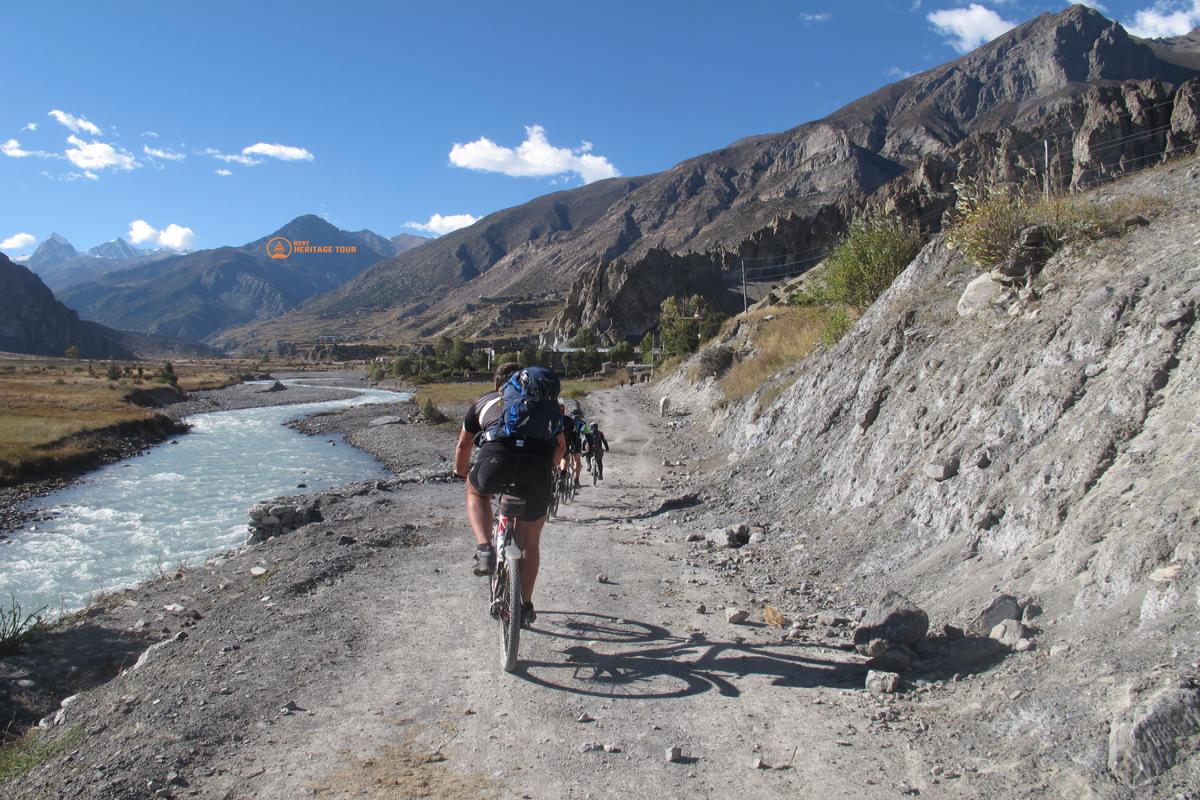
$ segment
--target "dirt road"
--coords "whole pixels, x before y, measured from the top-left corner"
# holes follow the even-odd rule
[[[664,499],[657,482],[666,438],[664,424],[630,405],[622,393],[611,391],[588,398],[589,417],[600,419],[614,441],[605,482],[585,489],[546,529],[538,594],[539,622],[522,640],[522,665],[514,676],[499,670],[499,631],[484,614],[486,587],[466,570],[469,539],[461,525],[428,547],[413,549],[394,587],[359,612],[372,621],[369,650],[359,655],[328,698],[300,702],[318,713],[295,719],[288,735],[257,752],[256,764],[267,771],[254,784],[258,797],[295,798],[311,787],[319,797],[408,797],[425,791],[436,797],[729,797],[746,790],[757,796],[869,797],[873,779],[879,795],[893,797],[909,769],[902,747],[863,755],[862,670],[840,649],[779,641],[778,631],[759,624],[731,626],[721,610],[739,601],[702,571],[688,567],[679,541],[662,538],[654,511]],[[684,760],[667,764],[665,750],[681,745]],[[790,769],[756,769],[757,757],[772,766],[792,765]]]
[[[589,417],[601,419],[612,443],[603,484],[585,488],[544,533],[537,624],[522,637],[522,664],[514,675],[500,671],[499,628],[486,614],[486,585],[469,574],[470,538],[463,522],[460,484],[433,481],[359,490],[327,509],[326,520],[128,597],[108,612],[130,620],[172,602],[200,618],[180,629],[177,607],[154,618],[164,637],[183,630],[135,670],[79,697],[57,728],[84,731],[60,756],[9,787],[16,797],[50,796],[253,798],[560,797],[890,797],[920,789],[946,797],[972,797],[979,789],[947,767],[950,780],[930,775],[941,768],[936,740],[923,740],[934,712],[919,709],[919,697],[873,697],[862,690],[865,671],[840,638],[817,631],[806,641],[782,641],[781,630],[763,625],[762,606],[738,583],[725,580],[685,540],[700,525],[663,510],[664,501],[679,495],[681,479],[664,477],[663,459],[698,456],[705,446],[696,436],[668,435],[667,422],[649,414],[649,399],[628,389],[597,393],[585,402]],[[452,432],[397,425],[396,432],[426,437],[413,451],[435,465],[452,447]],[[724,618],[727,605],[751,611],[748,623],[734,626]],[[669,764],[664,755],[674,745],[684,757]],[[267,573],[248,578],[251,565],[262,565]]]

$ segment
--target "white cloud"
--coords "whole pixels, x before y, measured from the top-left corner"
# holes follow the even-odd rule
[[[48,115],[55,119],[74,133],[85,132],[94,136],[101,136],[101,129],[96,125],[81,116],[77,117],[66,112],[56,109],[50,111]]]
[[[18,140],[14,139],[10,139],[0,145],[0,152],[7,156],[15,158],[25,158],[36,154],[32,151],[27,151],[22,149]]]
[[[186,158],[185,154],[163,149],[153,148],[143,144],[143,153],[154,158],[173,161],[180,161]]]
[[[885,72],[885,77],[896,79],[902,79],[910,77],[915,74],[913,71],[904,69],[894,66]]]
[[[407,222],[403,226],[439,235],[446,234],[459,229],[468,227],[480,219],[470,214],[443,215],[434,213],[426,223],[414,222]]]
[[[254,166],[262,163],[260,159],[255,159],[249,156],[238,154],[225,154],[213,148],[208,148],[200,152],[201,154],[211,156],[216,159],[226,163],[236,163],[245,166]]]
[[[195,239],[195,235],[192,229],[172,223],[163,230],[159,232],[158,241],[161,246],[171,250],[185,250],[190,249]]]
[[[520,177],[539,177],[574,173],[579,175],[585,183],[618,176],[620,172],[607,158],[591,154],[592,144],[585,141],[576,149],[554,147],[549,144],[542,125],[526,126],[526,139],[515,149],[501,146],[485,137],[466,144],[454,144],[450,153],[450,162],[459,167]]]
[[[233,174],[230,170],[222,168],[215,171],[215,174],[225,177],[230,176]]]
[[[972,3],[966,8],[949,9],[928,13],[927,18],[940,34],[948,38],[952,47],[960,53],[966,53],[1012,29],[1016,24],[1005,19],[996,12],[977,3]]]
[[[1109,12],[1106,6],[1101,3],[1088,0],[1065,0],[1065,4],[1069,6],[1076,4],[1083,5],[1089,7],[1106,14]]]
[[[71,134],[67,140],[73,147],[66,149],[65,154],[70,161],[78,167],[85,170],[85,176],[90,177],[86,171],[114,168],[128,171],[141,166],[132,155],[125,151],[116,149],[107,143],[99,142],[86,142]]]
[[[314,157],[312,153],[304,148],[292,146],[259,142],[241,150],[243,156],[260,155],[286,161],[312,161]]]
[[[0,249],[5,250],[23,250],[33,245],[37,241],[36,237],[31,234],[22,232],[9,237],[0,242]]]
[[[829,21],[832,19],[832,14],[828,12],[810,13],[804,12],[799,15],[800,20],[810,25],[816,23],[821,23]]]
[[[144,131],[140,134],[144,137],[159,138],[159,133],[155,131],[148,130]]]
[[[1133,35],[1142,38],[1164,38],[1185,35],[1200,24],[1200,0],[1193,0],[1190,4],[1183,2],[1169,2],[1161,0],[1151,7],[1137,11],[1134,16],[1134,21],[1123,26]]]
[[[157,230],[147,222],[139,219],[131,222],[128,234],[131,243],[135,244],[139,244],[153,240],[157,237]]]
[[[21,128],[21,131],[28,131],[35,132],[39,125],[35,122],[28,122],[25,126]]]
[[[195,239],[195,235],[192,229],[172,223],[160,231],[156,229],[144,220],[139,219],[130,223],[128,237],[133,244],[151,243],[167,249],[176,251],[190,249]]]
[[[0,153],[9,157],[18,158],[32,157],[43,158],[64,158],[60,154],[37,150],[24,150],[17,139],[10,139],[0,144]]]

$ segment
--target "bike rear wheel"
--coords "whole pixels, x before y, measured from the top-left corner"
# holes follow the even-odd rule
[[[502,655],[502,666],[505,672],[513,672],[517,665],[522,612],[523,608],[521,596],[520,563],[519,559],[503,554],[502,561],[504,573],[501,577],[499,590],[502,594],[501,609],[499,619],[502,629],[503,650]]]

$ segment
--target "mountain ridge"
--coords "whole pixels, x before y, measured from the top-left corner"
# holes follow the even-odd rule
[[[387,256],[372,247],[396,248],[393,242],[369,231],[354,233],[341,230],[317,215],[307,214],[294,218],[270,234],[238,246],[226,246],[170,256],[109,271],[88,282],[67,287],[61,299],[84,317],[115,327],[200,342],[218,330],[258,319],[282,314],[315,293],[336,289],[363,269]],[[306,252],[300,247],[289,247],[287,258],[273,258],[266,246],[278,238],[336,249],[332,252]]]
[[[789,254],[826,248],[870,201],[914,218],[935,217],[953,202],[952,185],[963,148],[1008,133],[1029,136],[1055,114],[1084,119],[1086,102],[1065,108],[1095,89],[1143,80],[1183,81],[1197,74],[1184,59],[1191,45],[1143,43],[1093,9],[1075,5],[1057,14],[1042,14],[959,59],[883,87],[825,117],[776,133],[744,137],[721,149],[689,158],[663,172],[631,180],[585,225],[557,226],[550,236],[528,224],[527,214],[557,203],[568,205],[610,183],[605,181],[543,197],[487,217],[420,250],[384,261],[330,295],[315,297],[283,317],[226,332],[216,339],[229,347],[259,346],[322,334],[420,339],[448,333],[470,337],[496,335],[513,316],[496,307],[476,308],[478,298],[516,296],[557,315],[544,321],[542,346],[564,341],[579,327],[589,327],[609,342],[645,331],[665,294],[703,292],[719,306],[736,302],[726,283],[744,256],[783,264]],[[988,169],[1008,169],[997,161]]]

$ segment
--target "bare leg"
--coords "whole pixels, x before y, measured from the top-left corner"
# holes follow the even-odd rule
[[[540,536],[546,520],[546,515],[532,522],[519,521],[517,528],[518,536],[523,552],[521,571],[522,589],[522,599],[527,602],[531,601],[538,573],[540,561]]]
[[[489,545],[492,525],[492,515],[491,496],[479,493],[468,481],[466,485],[466,493],[467,517],[477,544],[482,545]]]

